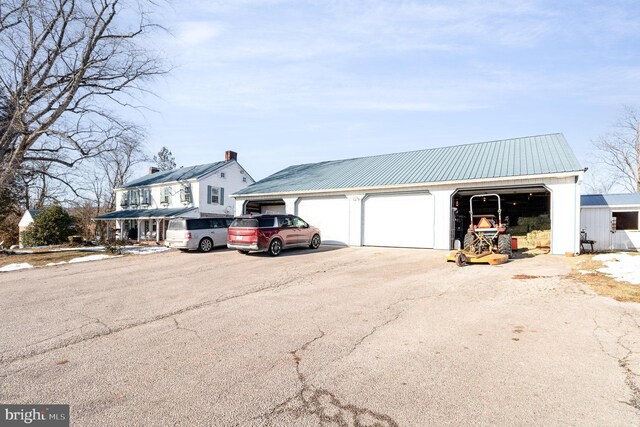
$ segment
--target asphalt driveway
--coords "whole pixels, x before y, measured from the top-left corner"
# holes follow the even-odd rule
[[[163,425],[280,426],[349,425],[374,426],[477,425],[640,425],[640,306],[600,297],[565,277],[570,267],[563,257],[542,256],[519,260],[498,267],[474,266],[463,268],[444,262],[444,252],[425,250],[323,247],[318,251],[290,251],[277,258],[222,250],[207,254],[173,252],[11,272],[0,274],[0,403],[69,403],[73,425]]]

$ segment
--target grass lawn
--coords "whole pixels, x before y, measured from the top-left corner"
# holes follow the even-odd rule
[[[10,264],[24,263],[28,263],[35,267],[41,266],[45,266],[46,264],[67,261],[72,259],[96,254],[101,252],[71,251],[63,251],[61,252],[51,252],[27,254],[0,254],[0,268]]]
[[[597,271],[598,269],[606,267],[604,263],[593,259],[594,255],[582,255],[573,259],[574,263],[574,267],[570,277],[579,282],[589,286],[597,293],[604,296],[610,297],[618,301],[631,302],[640,302],[640,286],[617,280],[603,273]],[[579,270],[591,272],[589,274],[583,274]],[[640,254],[629,253],[632,255],[636,255],[640,256]]]

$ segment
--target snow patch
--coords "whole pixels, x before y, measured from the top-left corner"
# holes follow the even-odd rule
[[[6,272],[24,269],[33,268],[33,265],[32,265],[28,263],[12,263],[14,264],[9,264],[5,266],[0,268],[0,272]]]
[[[91,255],[82,257],[74,258],[68,261],[68,263],[74,263],[92,261],[116,257],[112,255],[96,254],[98,255]]]
[[[619,281],[624,281],[633,284],[640,284],[640,256],[633,256],[626,253],[614,253],[610,254],[602,254],[593,257],[593,260],[604,262],[606,267],[598,269],[597,271],[608,275]]]
[[[163,252],[169,250],[169,247],[157,246],[126,246],[123,252],[128,254],[141,255],[153,253]]]
[[[583,275],[589,275],[596,274],[593,271],[589,270],[578,270],[579,273]]]

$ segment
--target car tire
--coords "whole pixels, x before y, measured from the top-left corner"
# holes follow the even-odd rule
[[[282,249],[282,243],[280,239],[273,239],[271,242],[267,251],[268,255],[269,255],[273,257],[277,256],[281,253]]]
[[[244,250],[238,250],[238,252],[244,255],[250,254],[248,253],[251,251]]]
[[[206,237],[199,242],[199,243],[198,247],[199,251],[206,253],[206,252],[210,252],[213,248],[213,242],[210,238]]]
[[[314,234],[311,239],[311,241],[309,247],[312,249],[318,249],[321,243],[321,239],[319,235],[320,234]]]

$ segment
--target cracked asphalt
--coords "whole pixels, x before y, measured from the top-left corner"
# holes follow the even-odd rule
[[[501,266],[471,266],[463,268],[444,262],[444,252],[427,250],[323,247],[319,251],[294,250],[274,259],[260,254],[245,256],[224,249],[207,254],[174,252],[0,273],[0,403],[69,403],[72,425],[102,426],[163,425],[272,426],[579,425],[640,425],[640,306],[600,297],[565,276],[571,268],[564,258],[548,256],[520,259]]]

